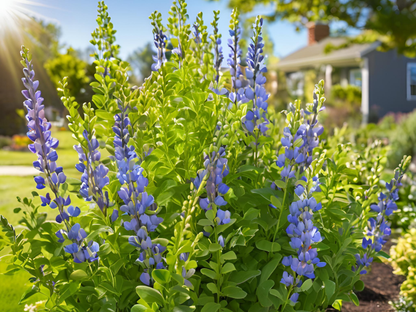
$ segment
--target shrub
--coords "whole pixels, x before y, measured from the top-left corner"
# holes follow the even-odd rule
[[[12,143],[11,148],[14,150],[22,150],[27,151],[27,147],[31,142],[31,141],[27,136],[23,135],[14,135],[12,138]]]
[[[391,257],[390,262],[394,269],[394,273],[397,274],[406,276],[406,279],[403,283],[401,287],[401,295],[403,295],[405,299],[409,301],[416,302],[416,229],[412,228],[410,232],[399,238],[397,245],[391,249]],[[416,308],[414,305],[412,309]]]
[[[0,149],[2,149],[2,148],[10,146],[12,143],[12,139],[10,137],[4,136],[0,136]]]
[[[275,112],[268,108],[262,34],[263,20],[258,16],[253,26],[253,34],[246,58],[247,68],[241,68],[240,30],[237,10],[233,11],[230,23],[228,73],[223,73],[220,68],[223,57],[218,29],[219,12],[214,12],[213,33],[209,37],[201,12],[192,28],[188,21],[186,2],[174,1],[166,29],[158,12],[151,14],[156,51],[151,75],[140,88],[130,86],[128,78],[128,64],[119,59],[114,30],[104,2],[99,3],[97,26],[91,41],[97,48],[94,63],[96,67],[93,102],[80,106],[70,95],[67,79],[63,79],[60,90],[63,102],[69,112],[68,127],[77,143],[74,147],[80,157],[76,169],[82,173],[81,180],[66,177],[64,168],[58,166],[58,142],[50,133],[50,124],[43,116],[43,101],[29,51],[22,47],[23,81],[31,151],[38,157],[33,166],[41,172],[34,178],[37,189],[49,188],[48,193],[18,200],[23,210],[20,233],[1,215],[2,234],[0,248],[9,247],[10,251],[2,260],[8,263],[8,274],[21,270],[29,271],[33,285],[23,294],[21,303],[39,292],[45,296],[45,309],[52,311],[318,311],[331,305],[340,311],[343,301],[359,302],[354,291],[364,289],[359,275],[365,274],[373,259],[388,256],[380,250],[391,231],[386,220],[397,208],[398,190],[411,158],[404,158],[384,192],[379,192],[379,180],[383,166],[379,158],[369,167],[372,158],[365,153],[357,166],[357,155],[348,143],[325,148],[326,143],[319,140],[324,130],[318,121],[325,102],[323,80],[315,86],[312,102],[302,109],[300,100],[288,106],[283,132]],[[39,203],[54,210],[52,219],[39,211]],[[70,204],[74,195],[84,199],[86,204],[76,207]],[[167,44],[174,46],[170,59],[165,58]],[[112,155],[109,159],[102,158],[101,152],[104,148]]]
[[[361,90],[362,89],[357,86],[352,85],[348,85],[344,87],[340,85],[333,85],[331,89],[333,99],[334,98],[351,104],[349,105],[356,105],[361,103]]]
[[[390,167],[396,166],[400,161],[400,154],[403,153],[414,156],[416,153],[416,111],[411,113],[399,123],[394,131],[392,131],[390,136],[391,148],[389,155],[389,159]]]

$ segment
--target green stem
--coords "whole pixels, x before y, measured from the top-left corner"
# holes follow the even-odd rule
[[[287,298],[282,308],[282,312],[286,311],[285,310],[285,308],[289,300],[290,296],[293,286],[294,285],[291,285],[288,291]]]
[[[287,183],[286,186],[285,190],[282,204],[281,209],[279,215],[278,223],[277,223],[275,231],[273,238],[273,242],[275,241],[277,233],[280,228],[281,218],[282,220],[283,211],[285,207],[286,200],[288,191],[287,190],[287,185],[288,187]]]

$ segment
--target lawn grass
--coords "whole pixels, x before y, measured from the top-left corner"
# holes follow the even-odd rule
[[[32,191],[36,191],[39,195],[44,195],[48,192],[47,188],[40,190],[35,190],[35,184],[33,180],[33,176],[0,176],[0,213],[8,219],[10,223],[15,224],[22,216],[13,213],[13,208],[18,207],[17,196],[22,198],[31,196]],[[73,145],[77,142],[71,137],[71,133],[67,131],[55,131],[53,134],[60,142],[57,152],[59,157],[57,163],[64,168],[64,172],[68,176],[79,179],[81,175],[74,167],[78,160],[77,152],[73,149]],[[0,166],[12,166],[16,165],[23,166],[32,166],[33,161],[36,160],[36,156],[30,152],[20,152],[0,150]],[[83,201],[74,196],[71,196],[73,203],[78,204],[82,203]],[[42,211],[49,211],[48,207],[42,207]],[[35,202],[40,203],[40,199],[38,197]]]
[[[16,225],[23,215],[13,213],[13,209],[20,206],[15,197],[31,197],[32,190],[41,195],[45,195],[49,189],[36,190],[33,176],[0,176],[0,214],[6,217],[12,225]],[[30,274],[22,271],[12,275],[8,275],[0,274],[0,311],[17,312],[22,312],[24,309],[24,305],[17,305],[23,293],[32,285],[29,281]],[[72,148],[76,141],[71,137],[71,133],[67,131],[54,131],[53,128],[52,133],[60,142],[57,152],[59,157],[57,163],[64,168],[65,174],[70,177],[79,179],[81,175],[74,167],[78,160],[77,152]],[[36,160],[36,156],[29,152],[17,152],[0,150],[0,166],[32,166],[33,161]],[[47,298],[41,295],[37,295],[30,298],[26,303],[30,304]],[[50,219],[56,218],[54,212],[47,207],[41,207],[41,211],[47,212]],[[71,196],[72,205],[80,205],[85,202],[75,196]],[[5,272],[7,265],[0,261],[0,273]],[[107,157],[108,153],[102,150],[103,157]],[[6,251],[1,251],[0,256],[4,255]],[[34,201],[40,203],[39,197]]]

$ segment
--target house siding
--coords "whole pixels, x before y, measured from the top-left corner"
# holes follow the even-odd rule
[[[370,113],[376,114],[381,118],[389,112],[410,112],[416,108],[416,100],[407,101],[407,63],[416,62],[416,59],[407,58],[393,50],[386,52],[380,52],[375,50],[367,54],[369,65],[369,103]]]

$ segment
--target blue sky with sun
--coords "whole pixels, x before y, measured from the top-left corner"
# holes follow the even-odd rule
[[[19,4],[28,8],[39,17],[57,23],[62,29],[61,42],[78,49],[84,49],[88,46],[91,33],[96,26],[95,22],[97,1],[91,0],[19,0],[26,3]],[[110,15],[117,31],[117,41],[121,46],[121,57],[124,58],[137,48],[144,46],[147,42],[152,41],[152,29],[148,17],[155,9],[162,13],[165,25],[172,0],[106,0],[109,9]],[[274,55],[281,57],[286,55],[305,45],[307,40],[306,31],[296,32],[294,26],[286,22],[275,22],[268,28],[275,45]],[[228,27],[231,10],[227,8],[227,1],[211,2],[203,0],[188,0],[188,13],[192,22],[199,11],[203,11],[207,25],[213,18],[212,10],[221,10],[220,30],[224,37],[228,35]],[[273,7],[263,7],[254,14],[266,14]],[[38,5],[31,5],[34,1]],[[12,0],[0,0],[0,1],[14,1]]]

